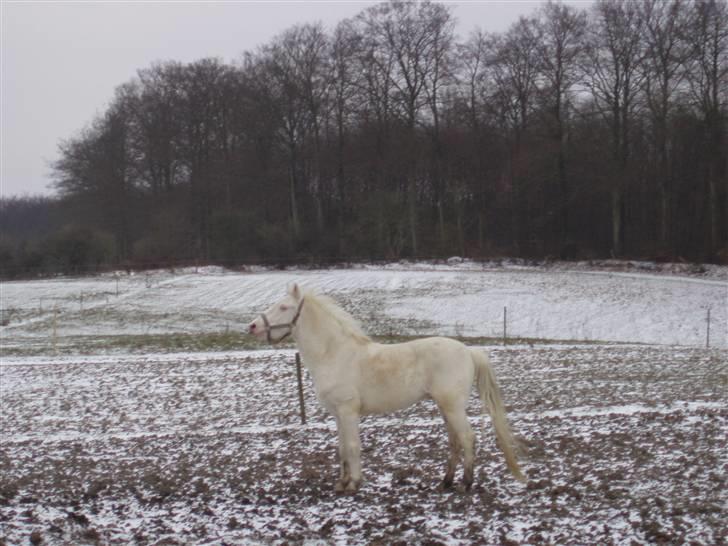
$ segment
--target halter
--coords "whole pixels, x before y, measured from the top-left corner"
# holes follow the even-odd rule
[[[296,313],[290,322],[271,325],[265,313],[260,314],[265,326],[266,338],[269,343],[273,343],[271,336],[272,331],[283,328],[287,328],[289,330],[276,341],[280,341],[289,336],[292,332],[300,316],[305,299],[303,297],[297,307]]]

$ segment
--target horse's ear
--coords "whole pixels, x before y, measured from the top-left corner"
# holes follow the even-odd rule
[[[301,292],[300,288],[298,284],[294,282],[289,287],[289,293],[292,297],[298,301],[301,297]]]

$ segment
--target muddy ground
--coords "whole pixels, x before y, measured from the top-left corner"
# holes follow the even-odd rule
[[[478,440],[476,482],[471,492],[440,490],[446,453],[446,434],[434,404],[426,402],[391,416],[365,418],[361,429],[365,483],[356,496],[338,496],[332,491],[337,465],[334,422],[317,406],[310,383],[305,384],[309,424],[300,425],[292,351],[273,351],[48,358],[5,358],[1,364],[0,544],[230,544],[322,542],[346,544],[725,544],[728,500],[728,355],[727,351],[649,346],[566,345],[489,348],[516,433],[526,438],[532,449],[524,467],[530,481],[524,486],[511,478],[474,396],[469,410]]]

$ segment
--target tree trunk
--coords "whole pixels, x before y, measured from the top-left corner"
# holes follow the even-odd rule
[[[516,133],[514,147],[511,154],[510,167],[511,197],[511,219],[512,241],[515,254],[520,256],[521,252],[521,211],[519,175],[520,147],[521,147],[520,138],[520,133]]]
[[[622,190],[616,185],[612,188],[611,195],[612,227],[612,253],[613,257],[618,257],[622,255],[623,249],[622,245],[623,235],[623,220],[622,216],[623,200]]]
[[[463,215],[462,204],[458,205],[457,220],[457,236],[460,256],[465,256],[465,238],[463,224]]]
[[[416,257],[418,254],[417,216],[416,189],[416,182],[414,174],[412,172],[408,186],[408,202],[409,224],[411,240],[411,246],[412,256]]]
[[[560,229],[559,238],[562,249],[569,243],[569,209],[570,205],[569,200],[569,190],[566,169],[566,163],[562,140],[560,137],[559,142],[559,147],[557,161],[557,171],[560,194]]]
[[[296,178],[292,167],[289,182],[289,197],[291,220],[292,234],[297,238],[300,233],[300,229],[298,209],[296,193]]]
[[[291,228],[293,237],[297,239],[300,234],[300,223],[297,196],[296,155],[295,147],[291,147],[291,158],[289,182],[289,202],[291,218]]]
[[[671,249],[670,224],[670,194],[668,186],[668,181],[662,176],[659,185],[660,211],[660,229],[659,233],[660,239],[660,246],[662,251],[670,253]]]
[[[445,222],[442,198],[437,201],[438,226],[438,230],[441,248],[444,250],[445,249],[446,241]]]
[[[481,258],[484,254],[484,241],[485,223],[484,214],[481,210],[478,214],[478,247]]]
[[[344,233],[345,229],[346,190],[345,185],[344,156],[344,134],[343,113],[340,109],[337,114],[337,172],[336,176],[339,202],[337,209],[337,223],[338,247],[339,255],[342,256],[346,254],[345,241]]]
[[[715,160],[712,160],[709,168],[708,179],[709,235],[709,239],[708,258],[713,258],[718,251],[720,241],[719,232],[719,209],[718,204],[717,175],[715,165]]]

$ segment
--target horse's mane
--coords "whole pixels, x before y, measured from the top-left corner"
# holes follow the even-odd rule
[[[306,291],[304,295],[306,305],[334,320],[346,335],[353,337],[356,341],[364,343],[372,341],[371,339],[362,329],[358,321],[350,314],[341,307],[330,297],[310,291]]]

